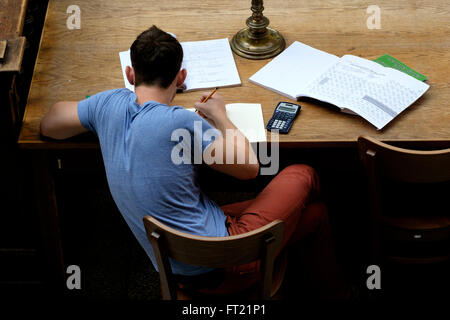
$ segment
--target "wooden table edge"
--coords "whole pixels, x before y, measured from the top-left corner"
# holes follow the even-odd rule
[[[99,142],[73,142],[52,140],[46,141],[37,141],[19,140],[18,143],[19,148],[23,150],[59,150],[82,149],[99,149],[100,147]],[[280,149],[281,148],[346,148],[351,147],[352,148],[357,146],[357,138],[352,141],[345,140],[339,141],[314,140],[296,141],[291,141],[279,142]],[[400,139],[388,139],[386,140],[382,139],[379,141],[394,145],[400,145],[411,148],[418,147],[422,148],[426,147],[435,148],[450,148],[450,140],[445,139],[437,140],[436,139],[430,140],[426,140],[418,139],[414,140]],[[272,142],[268,141],[266,142],[270,143]]]

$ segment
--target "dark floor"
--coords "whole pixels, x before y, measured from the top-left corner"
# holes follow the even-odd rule
[[[67,292],[67,297],[95,300],[102,299],[152,300],[160,298],[159,279],[149,260],[131,233],[113,202],[102,169],[86,172],[63,172],[57,179],[58,205],[60,210],[61,230],[67,265],[79,265],[82,272],[82,290]],[[312,165],[320,175],[323,197],[328,207],[339,263],[347,280],[362,288],[363,298],[368,294],[365,284],[367,278],[366,269],[368,265],[368,236],[366,230],[368,206],[366,192],[366,182],[354,148],[335,150],[310,149],[304,150],[283,150],[281,156],[282,167],[292,163],[306,163]],[[33,195],[30,166],[26,156],[13,145],[9,147],[8,156],[3,158],[1,163],[4,169],[2,183],[9,188],[0,197],[3,204],[0,234],[0,256],[3,260],[0,266],[0,293],[23,295],[27,293],[38,296],[43,292],[38,222]],[[448,264],[431,268],[386,267],[382,269],[382,289],[374,295],[376,299],[387,300],[403,297],[426,297],[443,294],[448,297]],[[246,199],[252,197],[268,182],[269,178],[261,178],[256,182],[238,182],[222,176],[216,177],[209,173],[203,175],[202,184],[209,195],[220,205]],[[24,34],[29,44],[19,84],[24,106],[26,99],[46,6],[46,0],[30,0]],[[285,299],[292,300],[308,297],[310,291],[307,286],[299,288],[291,283]],[[217,180],[222,182],[218,188]]]
[[[0,228],[0,295],[4,293],[8,295],[13,292],[41,290],[42,286],[40,245],[39,236],[39,224],[33,198],[30,166],[17,147],[17,132],[12,132],[9,127],[1,122],[0,135],[0,143],[2,147],[2,154],[0,158],[0,167],[2,168],[0,202],[2,206],[0,210],[1,217]],[[19,115],[23,115],[30,85],[47,5],[47,0],[29,0],[23,30],[23,34],[27,39],[21,71],[16,78],[16,86],[19,97]],[[7,110],[4,101],[0,101],[2,110]]]

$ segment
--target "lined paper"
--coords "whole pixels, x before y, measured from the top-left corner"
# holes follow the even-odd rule
[[[184,56],[182,67],[187,70],[187,77],[184,86],[186,91],[218,87],[241,85],[241,83],[238,72],[230,46],[227,38],[223,39],[209,40],[204,41],[186,42],[181,43],[183,48]]]
[[[182,87],[183,91],[188,91],[219,87],[235,86],[241,84],[239,75],[229,43],[228,38],[218,39],[201,41],[187,42],[181,43],[184,55],[182,65],[187,71],[187,77]],[[128,82],[125,71],[127,66],[131,66],[130,50],[119,53],[122,71],[126,89],[134,91],[134,86]]]

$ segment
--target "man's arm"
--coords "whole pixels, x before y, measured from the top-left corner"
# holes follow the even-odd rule
[[[42,118],[40,125],[40,131],[43,136],[45,136],[56,139],[65,139],[79,134],[88,131],[81,123],[77,111],[78,102],[72,101],[61,101],[63,102],[58,102],[52,106],[48,113]]]
[[[195,106],[199,113],[203,117],[220,131],[223,134],[213,142],[204,152],[204,159],[209,156],[215,157],[218,151],[221,150],[222,158],[215,162],[208,164],[211,168],[242,180],[255,178],[259,172],[259,165],[258,160],[248,140],[235,126],[229,119],[226,114],[225,103],[220,95],[215,94],[205,103],[198,102]],[[208,94],[204,94],[202,101]]]

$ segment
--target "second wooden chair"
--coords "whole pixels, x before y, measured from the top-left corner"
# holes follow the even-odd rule
[[[372,211],[371,217],[372,245],[372,258],[374,263],[378,263],[382,257],[394,262],[419,264],[445,261],[449,259],[450,219],[448,208],[448,202],[450,175],[450,149],[435,151],[420,151],[403,149],[386,144],[369,137],[359,137],[358,142],[359,154],[367,173]],[[432,184],[442,184],[448,190],[438,190],[442,196],[435,196],[433,200],[426,199],[426,193],[422,192],[415,196],[407,193],[407,199],[410,203],[397,206],[395,211],[389,208],[395,201],[386,202],[386,187],[397,182],[406,182],[405,186],[410,185],[415,189],[422,185],[426,186],[423,190],[429,190]],[[393,188],[390,196],[395,200],[402,192],[401,188]],[[402,248],[403,254],[388,254],[386,249],[395,248]],[[421,208],[420,203],[425,203]],[[436,202],[440,202],[439,206]]]

